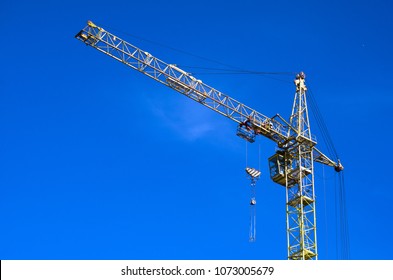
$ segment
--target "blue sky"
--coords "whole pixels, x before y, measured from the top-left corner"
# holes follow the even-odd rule
[[[221,68],[214,60],[243,69],[272,72],[306,72],[307,85],[312,90],[345,168],[345,182],[351,259],[393,259],[391,185],[389,174],[391,129],[393,41],[390,1],[327,1],[323,3],[312,1],[198,1],[194,3],[178,1],[35,1],[4,1],[0,5],[1,48],[0,139],[0,259],[286,259],[285,208],[285,189],[269,180],[267,160],[275,151],[275,144],[262,138],[248,148],[248,165],[261,166],[262,176],[257,185],[257,243],[248,243],[250,183],[245,176],[246,143],[235,135],[235,123],[81,43],[73,37],[90,20],[168,63],[189,66]],[[289,118],[294,95],[293,76],[239,75],[210,75],[197,70],[204,82],[268,116],[279,113],[285,118]],[[317,166],[316,173],[318,242],[320,259],[338,259],[335,191],[337,179],[333,170]],[[325,149],[315,121],[311,119],[312,131],[318,137],[321,150]],[[179,52],[165,46],[185,51]]]

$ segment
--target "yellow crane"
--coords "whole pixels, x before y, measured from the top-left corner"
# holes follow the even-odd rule
[[[276,153],[268,159],[271,179],[276,183],[285,187],[286,193],[286,222],[287,244],[287,258],[297,260],[318,259],[317,241],[314,181],[314,161],[333,167],[338,173],[344,169],[339,160],[334,161],[317,149],[317,141],[311,133],[308,112],[305,76],[303,72],[297,74],[294,81],[296,90],[290,119],[287,121],[278,114],[272,117],[268,117],[210,86],[173,64],[168,64],[145,51],[121,39],[88,20],[87,26],[78,32],[75,37],[79,40],[113,58],[201,104],[238,123],[237,135],[251,143],[255,141],[255,137],[263,136],[275,142],[278,147]]]

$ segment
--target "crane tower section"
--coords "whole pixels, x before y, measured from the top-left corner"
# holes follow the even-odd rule
[[[299,260],[314,259],[318,258],[317,248],[316,225],[315,197],[314,186],[314,167],[313,169],[314,155],[313,151],[316,143],[311,134],[307,107],[305,77],[304,72],[297,75],[295,80],[296,90],[290,121],[290,125],[297,130],[296,141],[288,143],[288,145],[280,150],[273,156],[269,158],[269,164],[271,176],[274,182],[286,187],[286,217],[287,239],[288,259]]]

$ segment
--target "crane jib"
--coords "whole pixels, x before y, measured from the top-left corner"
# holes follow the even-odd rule
[[[270,118],[245,105],[238,101],[198,80],[183,70],[172,64],[168,64],[156,58],[149,53],[138,48],[99,27],[88,25],[75,36],[78,39],[111,57],[137,70],[198,102],[207,107],[239,123],[243,122],[251,115],[253,119],[253,124],[256,129],[257,134],[261,134],[278,143],[285,143],[289,140],[289,135],[295,133],[284,123]]]
[[[192,99],[240,124],[246,122],[250,116],[254,135],[262,135],[272,140],[277,143],[279,147],[290,146],[302,141],[309,141],[311,146],[315,146],[316,142],[312,137],[299,137],[298,131],[287,122],[281,118],[274,117],[270,118],[223,93],[207,85],[173,64],[166,63],[147,52],[123,40],[91,22],[92,21],[88,21],[88,25],[75,35],[77,39],[136,70]],[[314,151],[316,161],[332,166],[337,166],[338,164],[328,158],[328,157],[317,150]]]

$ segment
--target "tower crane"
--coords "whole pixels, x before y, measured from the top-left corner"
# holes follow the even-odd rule
[[[318,259],[317,246],[315,197],[314,182],[314,161],[333,167],[338,173],[344,168],[338,159],[337,163],[324,154],[316,147],[317,141],[311,133],[307,106],[305,76],[303,72],[297,74],[294,81],[296,89],[291,115],[288,121],[278,114],[272,117],[266,116],[210,86],[173,64],[168,64],[145,51],[123,40],[89,21],[86,26],[75,35],[77,39],[113,58],[201,104],[239,124],[236,134],[249,142],[254,142],[257,136],[263,136],[275,142],[277,146],[276,153],[268,159],[271,179],[276,183],[285,187],[286,195],[286,224],[287,246],[287,258],[294,260]]]

